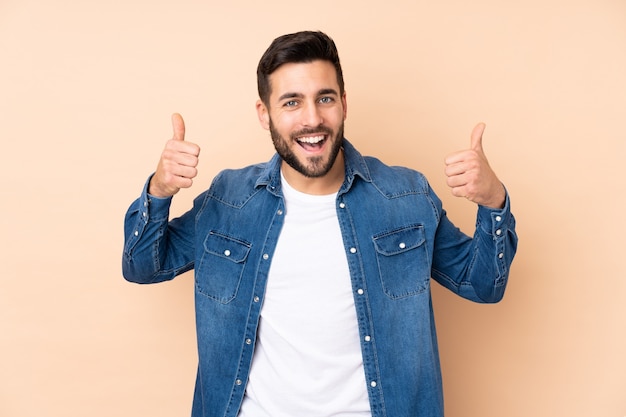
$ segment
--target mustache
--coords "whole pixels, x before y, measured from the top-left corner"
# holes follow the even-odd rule
[[[321,125],[315,128],[305,128],[300,130],[296,132],[292,132],[290,135],[291,139],[294,140],[298,137],[308,135],[317,134],[321,133],[326,135],[331,136],[333,132],[330,128],[326,126]]]

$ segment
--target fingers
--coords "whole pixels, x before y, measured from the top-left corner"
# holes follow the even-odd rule
[[[446,166],[445,171],[446,177],[446,183],[451,189],[451,191],[454,196],[465,197],[471,199],[476,191],[474,187],[480,178],[480,165],[474,160],[467,160],[465,161]]]
[[[197,163],[197,156],[199,155],[200,149],[198,145],[190,142],[185,142],[185,124],[181,115],[177,113],[174,113],[171,118],[173,130],[173,136],[171,140],[166,143],[166,150],[170,150],[173,152],[172,157],[178,163],[189,166],[195,166]],[[174,155],[177,153],[181,155],[176,156]]]
[[[181,115],[177,113],[174,113],[171,118],[173,130],[173,140],[184,141],[185,131],[185,126],[184,121]]]
[[[504,187],[491,168],[483,151],[482,138],[485,128],[485,123],[479,123],[474,128],[471,134],[470,148],[450,155],[446,159],[445,173],[447,177],[447,184],[451,189],[451,193],[455,196],[465,198],[477,204],[494,208],[502,208],[505,202],[506,194]]]
[[[197,172],[196,168],[199,161],[199,146],[186,142],[183,147],[179,140],[173,139],[167,142],[161,158],[162,160],[162,165],[166,168],[168,172],[174,175],[183,177],[192,178],[196,176]]]
[[[477,164],[482,160],[486,160],[482,146],[482,138],[486,125],[483,123],[478,123],[474,128],[470,136],[470,148],[464,150],[452,153],[445,158],[446,170],[446,176],[458,175],[475,168]]]
[[[153,183],[158,191],[154,192],[151,192],[151,194],[163,197],[175,195],[181,188],[187,188],[191,187],[193,183],[193,179],[197,174],[197,168],[180,166],[175,164],[168,167],[166,162],[162,170],[158,171],[153,178]]]
[[[478,151],[483,152],[482,143],[482,138],[486,125],[483,123],[478,123],[474,128],[471,134],[471,138],[470,149]]]
[[[185,141],[185,126],[183,118],[180,114],[176,113],[171,117],[173,132],[173,137],[167,141],[158,164],[156,171],[150,182],[149,189],[149,194],[160,197],[169,197],[175,194],[182,188],[189,188],[193,183],[193,179],[198,175],[197,167],[199,160],[200,146],[191,142]]]
[[[463,154],[458,154],[462,159],[457,162],[452,163],[446,165],[444,171],[449,180],[454,180],[458,182],[461,179],[458,177],[464,178],[463,175],[471,172],[479,168],[479,164],[477,160],[471,152],[468,152]],[[455,182],[454,186],[455,185],[461,185]],[[469,179],[465,178],[466,182]],[[447,185],[452,186],[452,183]]]
[[[167,142],[162,157],[165,162],[171,164],[172,172],[178,175],[189,177],[192,170],[183,168],[196,168],[200,151],[199,146],[193,143],[185,141],[185,124],[181,115],[175,112],[171,118],[173,133],[172,139]]]

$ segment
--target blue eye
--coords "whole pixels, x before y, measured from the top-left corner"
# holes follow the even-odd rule
[[[332,97],[321,97],[319,101],[324,104],[326,104],[330,103],[334,101]]]
[[[286,102],[285,101],[284,106],[288,107],[292,107],[297,105],[297,101],[293,100],[291,100]]]

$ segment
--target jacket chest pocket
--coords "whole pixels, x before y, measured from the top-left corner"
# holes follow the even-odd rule
[[[423,225],[413,225],[374,236],[373,240],[375,248],[380,278],[383,290],[387,296],[394,299],[406,297],[422,293],[429,287],[430,277],[430,263]]]
[[[195,272],[195,280],[197,291],[208,297],[225,304],[231,301],[237,294],[248,255],[251,247],[251,243],[212,231],[206,237],[203,244],[203,251],[200,263]]]

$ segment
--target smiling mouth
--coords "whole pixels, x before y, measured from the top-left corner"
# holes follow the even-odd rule
[[[297,137],[296,142],[304,149],[308,151],[316,151],[320,150],[323,146],[327,139],[327,135],[321,134],[317,134],[319,135]]]

